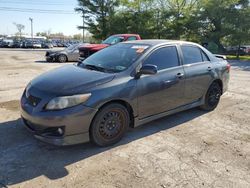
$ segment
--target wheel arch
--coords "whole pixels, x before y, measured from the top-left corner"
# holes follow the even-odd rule
[[[113,99],[115,100],[108,101],[103,104],[99,107],[97,112],[95,114],[91,121],[91,123],[89,127],[89,132],[90,134],[91,127],[94,120],[99,111],[106,106],[110,104],[112,104],[116,103],[121,105],[125,107],[128,111],[130,118],[130,122],[129,127],[134,127],[134,111],[130,103],[124,100],[120,99]]]
[[[221,79],[215,79],[210,85],[210,86],[214,83],[218,83],[221,89],[221,95],[223,91],[223,83]]]
[[[218,83],[221,88],[221,95],[223,92],[223,83],[221,79],[217,78],[213,80],[212,80],[210,84],[209,84],[207,89],[206,89],[204,94],[201,100],[202,100],[202,103],[206,102],[205,101],[205,97],[208,90],[213,83]]]

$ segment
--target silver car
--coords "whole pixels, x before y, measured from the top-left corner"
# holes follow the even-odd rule
[[[46,57],[46,61],[51,62],[59,62],[61,63],[73,61],[78,61],[79,55],[79,49],[78,51],[79,46],[82,46],[88,44],[86,43],[82,43],[80,44],[75,44],[71,45],[68,47],[62,50],[57,51],[51,50],[46,52],[45,57]]]

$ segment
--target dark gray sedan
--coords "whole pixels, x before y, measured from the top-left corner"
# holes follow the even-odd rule
[[[82,62],[74,65],[67,65],[57,69],[48,72],[36,78],[29,83],[24,92],[21,99],[21,115],[27,128],[34,133],[35,137],[46,142],[58,145],[67,145],[85,142],[90,140],[100,146],[105,146],[113,144],[119,141],[125,133],[128,127],[135,127],[170,114],[196,107],[209,111],[215,109],[219,102],[221,95],[227,90],[230,70],[230,66],[225,59],[216,57],[200,45],[194,43],[179,41],[157,40],[142,40],[140,41],[132,41],[118,44],[102,50],[89,57]]]

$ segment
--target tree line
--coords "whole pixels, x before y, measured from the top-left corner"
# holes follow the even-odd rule
[[[87,29],[93,36],[96,40],[102,40],[110,35],[118,33],[139,33],[143,39],[169,39],[186,40],[208,44],[212,51],[224,52],[224,45],[241,45],[250,42],[250,11],[249,0],[78,0],[78,5],[75,9],[83,18],[83,25],[78,29]]]

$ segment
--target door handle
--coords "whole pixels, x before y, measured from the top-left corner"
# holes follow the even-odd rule
[[[212,69],[213,68],[209,67],[208,66],[207,71],[211,71]]]
[[[182,79],[184,75],[183,73],[177,73],[176,77],[180,79]]]

